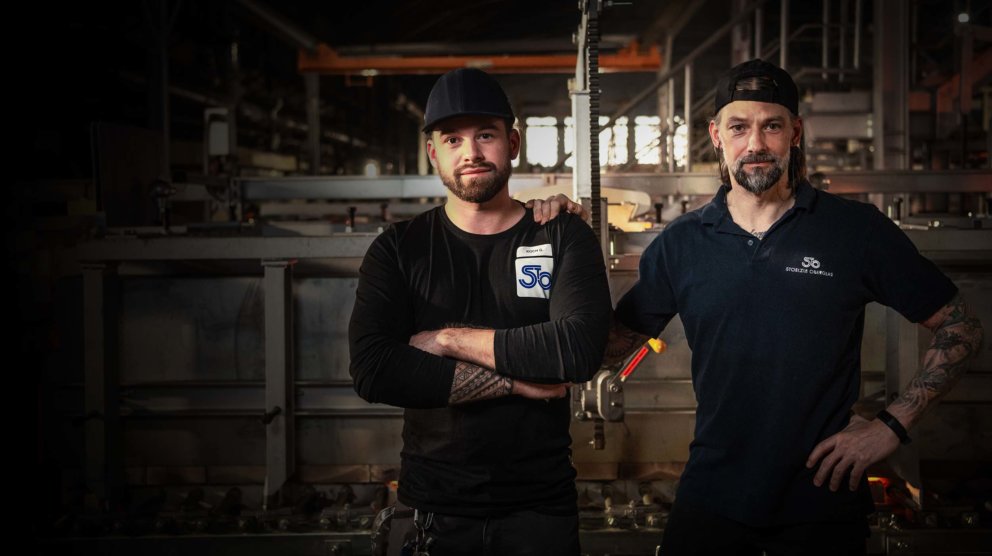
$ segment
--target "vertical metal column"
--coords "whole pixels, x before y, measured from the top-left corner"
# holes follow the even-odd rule
[[[668,135],[666,139],[670,152],[670,156],[668,162],[668,172],[675,172],[674,138],[675,130],[675,123],[674,119],[675,103],[674,93],[675,79],[669,79],[666,86],[669,92],[668,99],[668,118],[669,122]]]
[[[849,16],[848,13],[850,0],[840,0],[840,12],[838,30],[838,67],[842,70],[846,69],[847,65],[847,28]],[[838,82],[844,82],[844,72],[838,73]]]
[[[518,118],[518,126],[517,126],[520,137],[520,149],[518,157],[518,167],[523,171],[528,172],[530,171],[529,164],[530,164],[526,154],[527,144],[527,132],[526,117],[521,114]],[[559,142],[561,141],[561,137],[559,137]]]
[[[862,25],[862,0],[855,0],[854,28],[852,62],[852,67],[856,70],[860,69],[860,56]]]
[[[240,66],[240,47],[238,41],[233,41],[229,46],[230,61],[228,89],[229,93],[228,117],[229,153],[229,160],[228,173],[233,176],[239,175],[240,169],[240,162],[238,156],[238,112],[242,94]]]
[[[754,34],[754,58],[759,60],[762,56],[763,32],[763,9],[759,7],[755,11]]]
[[[283,487],[295,470],[295,449],[293,340],[292,293],[292,261],[263,261],[265,301],[265,412],[263,420],[266,424],[266,473],[264,499],[267,508],[283,502],[284,494]]]
[[[788,49],[789,23],[789,0],[781,0],[780,11],[780,23],[779,38],[780,42],[779,57],[779,66],[784,69],[787,69]]]
[[[118,348],[119,290],[115,267],[102,263],[85,263],[83,267],[84,413],[82,420],[85,442],[85,480],[91,496],[86,503],[94,510],[101,501],[115,498],[124,482],[122,443],[122,430],[119,408],[119,357]]]
[[[674,172],[673,138],[674,134],[674,95],[673,80],[669,79],[665,85],[658,88],[657,97],[658,112],[664,131],[664,136],[658,139],[664,145],[663,152],[663,157],[660,161],[659,171],[666,167],[669,172]],[[670,32],[666,34],[663,65],[659,70],[659,77],[670,70],[673,50],[674,35]],[[628,155],[631,163],[635,163],[635,124],[633,115],[628,115]]]
[[[685,171],[688,172],[692,171],[692,154],[691,150],[693,142],[692,123],[692,63],[688,63],[685,67],[684,99],[684,108],[686,128],[686,156]]]
[[[307,133],[307,150],[310,175],[319,175],[321,166],[321,149],[320,140],[321,134],[319,96],[319,74],[312,72],[303,75],[306,91]]]
[[[829,66],[829,38],[830,16],[830,4],[829,0],[823,0],[822,7],[822,30],[821,39],[822,43],[821,48],[821,66],[825,71]],[[826,82],[828,78],[828,73],[824,71],[820,77]]]
[[[584,11],[576,37],[577,54],[575,78],[570,85],[570,91],[574,136],[573,161],[572,196],[575,200],[591,198],[591,176],[590,156],[591,144],[590,119],[590,94],[587,81],[586,52],[586,33],[589,17]]]
[[[908,84],[908,5],[900,0],[875,0],[874,31],[873,140],[874,155],[873,166],[875,170],[897,170],[908,169]]]
[[[731,44],[730,65],[735,66],[746,61],[750,58],[752,51],[752,32],[750,28],[749,21],[745,18],[738,18],[739,22],[732,28],[730,36]],[[731,4],[733,14],[736,16],[743,13],[746,7],[747,0],[733,0]]]

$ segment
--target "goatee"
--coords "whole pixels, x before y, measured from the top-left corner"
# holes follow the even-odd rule
[[[768,153],[756,153],[743,156],[733,165],[733,174],[737,182],[748,191],[756,195],[760,195],[774,186],[786,171],[790,159],[788,154],[784,157],[780,158]],[[746,163],[772,162],[773,166],[767,169],[756,167],[749,173],[744,169]]]
[[[491,163],[483,163],[456,169],[451,175],[441,175],[442,183],[457,197],[463,201],[480,204],[493,199],[501,190],[507,186],[512,169],[511,164],[508,162],[501,168]],[[483,168],[490,171],[484,174],[469,175],[467,180],[457,172]]]

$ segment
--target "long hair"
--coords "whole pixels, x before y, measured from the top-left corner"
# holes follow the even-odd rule
[[[798,146],[790,147],[790,159],[788,171],[789,186],[794,188],[797,182],[807,179],[807,168],[805,156],[805,139],[804,132],[800,135]],[[763,76],[757,76],[739,80],[735,86],[735,90],[774,90],[776,86],[775,82],[771,78]],[[729,170],[721,148],[715,148],[719,163],[720,178],[722,183],[729,184],[730,180]],[[713,118],[714,123],[719,126],[722,114],[722,108]],[[790,124],[794,122],[799,116],[790,112]]]

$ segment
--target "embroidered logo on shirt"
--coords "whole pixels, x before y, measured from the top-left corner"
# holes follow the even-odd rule
[[[820,270],[821,262],[814,257],[807,256],[802,259],[799,267],[786,266],[784,271],[802,274],[809,274],[827,277],[833,277],[833,273],[828,271]]]
[[[518,297],[527,297],[549,299],[553,267],[552,248],[550,243],[536,246],[522,246],[517,248],[515,263],[516,273],[516,289]]]
[[[820,262],[816,259],[812,257],[804,257],[801,266],[805,268],[810,268],[817,269],[821,267]]]

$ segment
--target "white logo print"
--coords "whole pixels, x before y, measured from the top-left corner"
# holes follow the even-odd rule
[[[517,249],[515,262],[516,272],[515,278],[517,295],[521,297],[528,297],[549,299],[553,268],[553,261],[551,243],[535,246],[522,246]]]
[[[827,277],[833,277],[833,272],[821,270],[821,263],[817,258],[809,256],[803,257],[799,267],[786,266],[784,271],[788,272],[802,274],[809,274]]]

